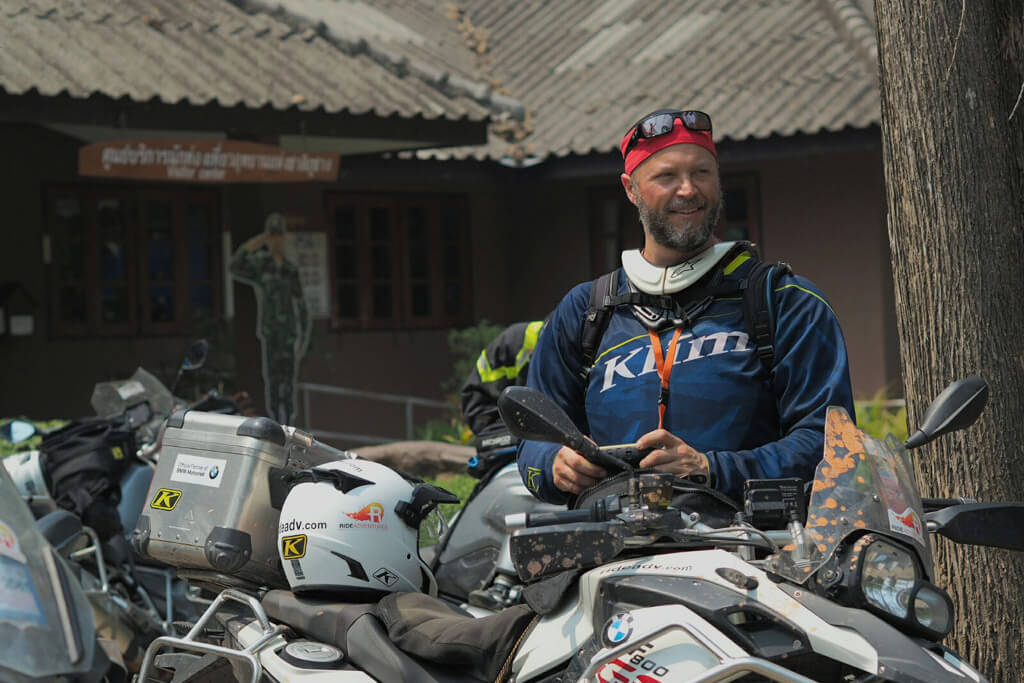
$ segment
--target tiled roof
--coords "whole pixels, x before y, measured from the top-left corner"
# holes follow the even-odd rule
[[[665,106],[698,107],[713,115],[716,140],[740,140],[868,127],[881,121],[872,0],[288,0],[17,0],[0,2],[0,88],[9,92],[92,94],[200,104],[289,107],[387,115],[482,119],[491,113],[490,144],[419,152],[440,158],[539,158],[614,151],[625,128],[643,113]],[[506,113],[526,108],[526,121]]]
[[[274,0],[290,7],[317,5],[327,26],[340,31],[359,32],[395,54],[431,61],[437,68],[463,72],[526,105],[526,124],[505,121],[493,126],[490,145],[419,153],[443,157],[561,156],[614,150],[626,128],[643,113],[665,106],[701,108],[713,115],[716,139],[738,140],[868,127],[880,121],[876,47],[871,0],[515,0],[375,0],[371,9],[368,0]],[[438,25],[442,14],[448,19],[448,27]]]
[[[358,114],[482,121],[489,115],[488,108],[465,93],[442,91],[418,74],[376,59],[366,43],[339,46],[314,28],[299,29],[265,12],[248,12],[226,0],[17,0],[0,2],[0,90],[13,94],[37,93],[48,96],[65,94],[82,99],[97,94],[113,98],[234,107],[317,110]]]

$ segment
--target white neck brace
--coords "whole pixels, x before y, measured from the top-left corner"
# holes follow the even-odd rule
[[[698,280],[715,266],[737,242],[719,242],[692,258],[679,264],[667,267],[656,266],[647,261],[638,249],[622,251],[622,265],[630,281],[642,292],[653,295],[664,295],[679,292]]]

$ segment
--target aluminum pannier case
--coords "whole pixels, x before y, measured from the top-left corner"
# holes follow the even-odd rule
[[[235,579],[262,586],[287,587],[276,547],[280,510],[288,490],[288,472],[355,456],[322,444],[299,430],[281,425],[267,417],[250,417],[193,411],[178,411],[168,419],[159,459],[143,512],[132,535],[132,545],[141,555],[181,569],[199,570],[215,574],[223,584]]]

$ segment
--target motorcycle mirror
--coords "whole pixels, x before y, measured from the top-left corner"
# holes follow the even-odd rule
[[[173,395],[184,371],[192,371],[197,370],[203,366],[206,362],[209,350],[209,343],[204,339],[199,339],[192,343],[176,374],[175,378],[170,390],[171,394]]]
[[[950,506],[926,515],[929,528],[957,543],[996,547],[1024,552],[1024,536],[1019,532],[1024,525],[1024,503],[976,503]]]
[[[510,432],[516,437],[528,440],[559,443],[575,448],[574,444],[585,440],[584,436],[562,409],[547,396],[529,388],[514,386],[505,389],[499,397],[497,403],[499,413]]]
[[[33,423],[23,420],[12,420],[0,426],[0,435],[12,444],[19,443],[28,439],[37,434],[38,430]]]
[[[921,426],[904,444],[907,449],[917,448],[946,433],[966,428],[975,422],[983,410],[988,399],[988,387],[983,378],[976,376],[970,376],[951,383],[932,402],[926,410]]]
[[[127,422],[130,428],[134,429],[148,422],[152,419],[154,414],[151,406],[148,400],[141,402],[126,409],[125,414]]]
[[[519,577],[526,582],[571,569],[583,569],[600,565],[612,561],[625,547],[625,531],[623,526],[597,522],[588,522],[569,525],[545,526],[518,530],[510,537],[510,555]]]
[[[198,370],[204,365],[207,359],[209,351],[209,343],[204,339],[197,339],[190,347],[182,363],[181,369],[186,370]]]
[[[561,408],[549,397],[529,387],[512,386],[505,389],[499,397],[497,403],[499,414],[511,434],[521,439],[561,444],[570,447],[592,462],[603,467],[632,472],[634,468],[625,461],[602,452],[596,444],[585,437]]]

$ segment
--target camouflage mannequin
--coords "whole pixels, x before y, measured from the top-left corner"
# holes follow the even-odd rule
[[[308,343],[310,331],[310,318],[304,299],[297,267],[285,258],[286,220],[280,213],[270,213],[265,222],[265,230],[241,245],[232,258],[230,271],[234,277],[252,286],[256,295],[258,312],[257,335],[261,340],[266,409],[268,414],[282,424],[292,424],[297,413],[295,389],[299,365]]]

